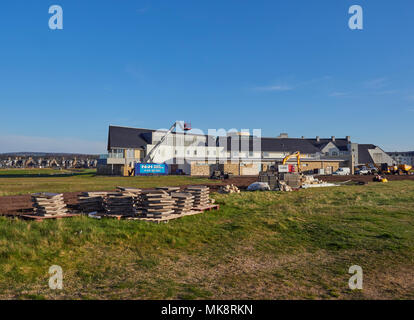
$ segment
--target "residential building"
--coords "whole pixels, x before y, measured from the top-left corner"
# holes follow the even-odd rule
[[[387,154],[392,157],[396,164],[405,164],[409,165],[414,166],[414,151],[409,151],[407,152],[388,152]]]
[[[352,150],[352,144],[349,137],[338,139],[334,137],[324,139],[289,138],[287,134],[282,134],[278,137],[257,137],[241,132],[232,132],[224,136],[212,136],[199,134],[174,132],[168,136],[155,152],[151,161],[155,163],[168,163],[172,173],[181,170],[186,174],[197,175],[210,175],[213,170],[220,170],[239,175],[257,175],[261,170],[265,170],[288,155],[299,150],[301,154],[301,171],[324,173],[329,174],[344,166],[351,166]],[[108,154],[102,157],[98,165],[98,173],[106,174],[128,175],[135,164],[142,161],[145,157],[165,134],[166,131],[158,131],[150,129],[110,126],[108,136]],[[296,159],[290,159],[289,164],[296,165]]]

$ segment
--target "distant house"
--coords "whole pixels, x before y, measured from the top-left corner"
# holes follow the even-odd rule
[[[322,139],[318,136],[314,139],[306,139],[309,141],[316,147],[317,147],[324,156],[339,157],[344,157],[342,156],[349,157],[351,154],[351,141],[350,136],[343,138],[337,138],[333,136],[329,139],[324,138]]]
[[[388,152],[387,154],[393,158],[397,165],[398,164],[405,164],[409,165],[414,166],[414,151],[411,151],[407,152]]]

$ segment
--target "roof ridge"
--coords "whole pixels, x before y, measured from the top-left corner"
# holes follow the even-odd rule
[[[131,129],[144,130],[152,131],[156,131],[155,129],[143,128],[131,127],[127,126],[113,125],[110,124],[109,127],[125,128]]]

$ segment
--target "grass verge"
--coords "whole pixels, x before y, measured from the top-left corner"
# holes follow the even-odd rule
[[[373,184],[366,186],[348,186],[333,188],[318,188],[289,193],[268,192],[214,195],[222,210],[188,217],[160,225],[134,221],[98,220],[83,217],[38,223],[0,218],[0,298],[43,299],[301,299],[408,299],[414,298],[414,197],[414,182],[400,181],[387,184]],[[356,264],[362,266],[364,273],[364,290],[351,291],[348,287],[349,267]],[[63,291],[53,291],[48,288],[49,267],[55,264],[61,266],[64,274]]]

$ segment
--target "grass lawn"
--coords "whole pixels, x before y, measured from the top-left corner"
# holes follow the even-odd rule
[[[223,195],[215,194],[216,201],[221,204],[221,210],[184,218],[160,225],[134,221],[97,220],[83,217],[38,223],[0,217],[0,298],[59,299],[67,298],[82,299],[342,299],[414,299],[414,181],[399,181],[386,184],[309,189],[290,193],[264,192]],[[53,291],[48,288],[48,270],[51,265],[61,265],[64,275],[63,290]],[[353,265],[362,266],[364,275],[363,290],[351,291],[348,287],[348,268]]]
[[[0,170],[0,196],[28,194],[35,192],[60,192],[95,191],[106,191],[115,189],[118,186],[149,188],[162,185],[177,185],[195,184],[214,183],[214,180],[204,179],[186,176],[142,177],[132,177],[100,176],[96,175],[96,170],[90,169],[71,170],[37,169],[13,169],[9,170]]]

